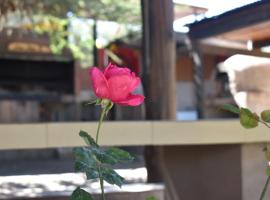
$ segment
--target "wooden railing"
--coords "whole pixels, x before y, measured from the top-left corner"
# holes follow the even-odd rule
[[[121,146],[134,145],[193,145],[216,144],[254,143],[261,142],[270,142],[270,131],[264,127],[260,127],[255,129],[249,130],[242,128],[237,120],[216,120],[214,121],[180,122],[174,121],[135,121],[105,122],[102,128],[100,139],[101,145],[117,145]],[[87,131],[94,136],[97,124],[96,122],[73,122],[71,123],[49,123],[27,124],[4,124],[0,125],[0,149],[42,148],[65,147],[70,147],[83,145],[83,142],[78,135],[80,129]]]

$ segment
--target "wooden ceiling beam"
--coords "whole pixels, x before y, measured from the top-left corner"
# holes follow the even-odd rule
[[[201,40],[200,41],[199,43],[213,46],[220,47],[228,48],[239,49],[246,50],[247,48],[247,43],[245,42],[239,41],[235,41],[223,39],[215,37],[210,37],[212,38],[209,38]]]
[[[247,5],[222,14],[218,16],[211,18],[205,19],[201,21],[194,23],[189,26],[190,30],[189,35],[191,39],[201,39],[222,34],[231,31],[239,29],[253,25],[259,23],[267,21],[270,19],[270,1],[264,0]]]
[[[217,55],[230,56],[236,54],[240,54],[256,56],[261,57],[270,57],[270,53],[263,52],[258,49],[252,50],[245,49],[241,48],[236,48],[220,46],[217,46],[204,43],[199,43],[199,48],[202,52],[206,54]]]
[[[253,47],[255,48],[259,48],[264,47],[270,45],[270,38],[268,39],[258,41],[254,41],[253,43]]]

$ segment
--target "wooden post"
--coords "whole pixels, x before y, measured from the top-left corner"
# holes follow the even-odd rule
[[[147,81],[146,95],[147,97],[146,101],[147,119],[176,119],[176,90],[175,67],[175,43],[173,29],[173,4],[172,0],[142,0],[144,24],[144,38],[143,42],[144,58],[144,70]]]
[[[203,55],[198,41],[194,40],[189,37],[187,37],[185,41],[185,43],[192,58],[193,64],[193,70],[192,68],[193,74],[193,81],[195,94],[196,100],[196,107],[197,115],[198,119],[202,119],[204,116],[204,72],[203,59]]]
[[[191,42],[191,54],[193,61],[193,80],[195,92],[196,100],[196,106],[198,120],[204,118],[204,74],[203,57],[201,52],[196,42]]]
[[[143,48],[143,79],[146,95],[146,118],[153,120],[174,120],[176,117],[176,89],[175,66],[175,54],[176,48],[173,29],[173,4],[172,0],[141,0],[142,5],[143,25],[143,40],[142,44]],[[162,181],[165,182],[169,195],[169,199],[175,199],[179,198],[176,196],[170,181],[168,175],[164,161],[163,147],[157,147],[149,146],[145,148],[145,152],[146,166],[148,170],[148,182],[158,182]]]
[[[93,39],[94,43],[93,48],[93,62],[94,66],[98,66],[99,65],[98,60],[98,50],[96,45],[96,41],[98,36],[97,33],[98,35],[97,30],[97,25],[98,21],[94,18],[93,23],[94,21],[93,28]]]

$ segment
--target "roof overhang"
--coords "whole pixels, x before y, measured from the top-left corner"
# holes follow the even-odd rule
[[[225,39],[239,40],[241,41],[251,39],[258,41],[263,39],[270,38],[270,31],[266,29],[270,28],[270,1],[266,0],[262,0],[227,12],[217,16],[211,18],[207,18],[189,25],[190,30],[188,35],[193,39],[202,39],[217,36],[221,36],[227,38]]]
[[[270,1],[266,0],[262,0],[227,12],[212,18],[208,18],[194,23],[189,25],[189,31],[188,35],[191,40],[196,41],[201,45],[201,49],[205,52],[226,54],[227,55],[231,55],[234,53],[242,53],[250,55],[265,56],[269,57],[270,55],[269,53],[265,53],[260,50],[260,47],[266,46],[270,44]]]

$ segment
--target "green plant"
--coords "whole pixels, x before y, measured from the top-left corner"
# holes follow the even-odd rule
[[[270,122],[270,110],[265,110],[260,113],[260,115],[256,114],[258,113],[253,112],[247,108],[243,108],[241,107],[239,108],[235,106],[229,104],[225,104],[222,108],[225,110],[229,111],[238,115],[239,115],[240,120],[240,124],[245,128],[249,129],[257,127],[259,124],[260,123],[267,127],[268,128],[270,128],[269,124]],[[269,163],[266,170],[267,178],[267,179],[259,198],[261,200],[265,199],[265,195],[270,181],[270,168]],[[270,144],[266,145],[265,152],[268,163],[270,162]]]
[[[86,174],[87,180],[99,180],[100,184],[102,199],[105,200],[104,185],[104,181],[108,182],[107,183],[121,187],[125,179],[119,175],[113,168],[114,165],[123,162],[132,161],[133,157],[127,152],[118,148],[110,148],[106,150],[100,147],[97,142],[99,137],[100,128],[104,117],[107,112],[112,108],[112,104],[109,103],[103,107],[97,130],[96,137],[95,141],[88,133],[84,131],[80,131],[79,135],[85,142],[87,146],[85,147],[78,147],[73,150],[75,157],[75,171],[83,172]],[[73,193],[71,197],[72,200],[78,200],[82,199],[86,200],[88,199],[90,200],[94,198],[89,193],[82,189],[78,187]]]
[[[157,198],[153,196],[149,196],[151,197],[148,197],[144,200],[157,200]]]
[[[121,68],[110,63],[103,72],[96,67],[90,68],[90,77],[92,81],[93,89],[95,94],[98,99],[95,101],[96,105],[101,106],[102,109],[96,133],[96,139],[94,139],[86,132],[81,130],[79,134],[80,136],[85,142],[87,146],[74,148],[75,162],[75,170],[86,174],[87,180],[99,180],[101,192],[101,199],[105,200],[104,182],[121,187],[125,179],[119,175],[113,168],[114,165],[119,163],[133,160],[133,157],[127,152],[118,148],[114,148],[104,149],[100,147],[98,143],[100,134],[101,126],[104,118],[111,109],[115,103],[123,106],[137,106],[143,103],[144,99],[144,96],[132,93],[140,83],[140,78],[137,76],[127,68]],[[79,187],[72,193],[71,200],[89,200],[93,199],[91,194]]]

